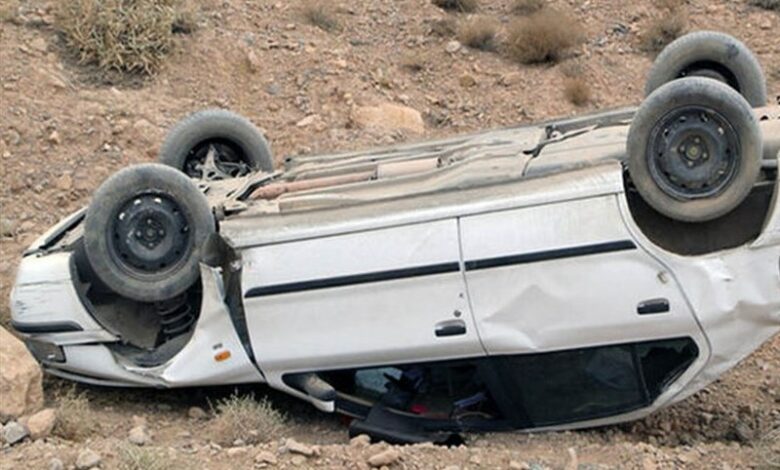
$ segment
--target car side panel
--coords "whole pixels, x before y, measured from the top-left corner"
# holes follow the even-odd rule
[[[631,236],[623,223],[615,196],[602,196],[563,203],[490,213],[461,219],[461,230],[468,288],[472,306],[482,340],[489,354],[511,354],[549,351],[618,343],[686,336],[702,338],[700,329],[676,282],[663,266],[634,244]],[[641,304],[655,305],[656,301],[668,303],[668,311],[651,314],[638,314]],[[492,267],[487,263],[480,264],[478,260],[498,260],[507,259],[504,265]]]
[[[242,251],[244,302],[250,336],[260,368],[270,377],[279,372],[341,368],[480,355],[485,354],[475,329],[466,296],[460,262],[457,221],[444,220],[250,248]],[[465,334],[446,337],[436,337],[436,325],[451,320],[464,322]]]

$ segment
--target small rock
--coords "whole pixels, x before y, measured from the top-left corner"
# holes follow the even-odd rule
[[[248,49],[246,55],[247,63],[250,70],[254,73],[259,73],[262,69],[262,64],[260,60],[253,50]]]
[[[56,410],[51,408],[47,408],[36,413],[30,417],[27,423],[31,439],[36,440],[47,437],[53,429],[56,421]]]
[[[196,406],[194,406],[189,408],[188,412],[188,416],[192,419],[201,420],[201,419],[205,419],[208,417],[206,412],[201,408]]]
[[[365,434],[361,434],[350,439],[350,446],[358,448],[368,447],[371,443],[371,437]]]
[[[64,470],[65,468],[64,464],[60,459],[56,458],[52,458],[49,463],[49,470]]]
[[[88,470],[92,468],[97,467],[101,462],[101,456],[97,453],[89,449],[83,449],[78,455],[75,465],[77,470]]]
[[[18,339],[2,327],[0,327],[0,386],[0,422],[14,419],[26,414],[34,413],[43,407],[42,373],[37,362],[32,356],[22,341]]]
[[[569,461],[566,466],[566,470],[577,470],[579,466],[578,456],[576,450],[573,448],[569,448],[568,451],[569,457]]]
[[[50,133],[48,140],[51,144],[58,145],[61,143],[60,135],[59,135],[58,131],[55,130]]]
[[[227,455],[230,457],[235,457],[237,456],[246,454],[249,450],[245,447],[233,447],[227,450]]]
[[[15,232],[15,225],[13,221],[4,217],[0,217],[0,237],[12,237]]]
[[[393,448],[389,448],[389,449],[373,455],[369,457],[368,462],[372,467],[376,467],[389,466],[396,462],[400,459],[400,454],[397,450]]]
[[[482,459],[477,455],[473,455],[469,460],[469,462],[477,466],[481,465],[482,463]]]
[[[255,457],[254,459],[256,463],[275,465],[277,464],[277,457],[272,453],[268,451],[260,451]]]
[[[407,130],[416,133],[423,133],[425,130],[425,125],[420,112],[412,108],[392,103],[385,103],[377,106],[365,106],[354,109],[351,118],[353,122],[359,127],[366,128],[377,128],[387,130]]]
[[[447,52],[453,54],[460,50],[462,46],[460,42],[456,40],[451,40],[446,44],[445,49]]]
[[[55,186],[59,189],[63,191],[69,191],[72,187],[72,178],[69,174],[65,173],[55,179]]]
[[[734,428],[734,432],[737,438],[740,442],[747,443],[751,442],[754,439],[755,435],[752,429],[748,425],[743,422],[739,422]]]
[[[29,435],[28,429],[23,425],[15,421],[11,421],[5,425],[2,429],[3,433],[3,439],[8,445],[13,445],[21,441]]]
[[[144,426],[136,426],[129,431],[128,437],[128,441],[133,444],[140,446],[142,446],[148,443],[150,438]]]
[[[292,453],[302,455],[309,457],[318,454],[319,449],[315,446],[309,446],[305,444],[298,442],[291,438],[286,439],[284,446],[287,450]]]
[[[313,123],[318,117],[319,116],[312,114],[314,115],[311,115],[307,116],[296,123],[297,128],[298,127],[305,127]]]
[[[305,457],[301,455],[295,455],[291,460],[292,464],[296,466],[301,466],[305,464],[306,462],[306,457]]]
[[[509,461],[509,466],[510,470],[529,470],[529,466],[527,463],[523,462],[513,461]]]

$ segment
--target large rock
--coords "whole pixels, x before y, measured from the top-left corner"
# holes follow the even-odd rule
[[[56,420],[56,409],[48,408],[42,410],[31,416],[27,422],[27,426],[30,432],[30,437],[34,440],[42,439],[49,436],[54,427]]]
[[[23,425],[15,421],[11,421],[5,425],[2,429],[2,436],[4,441],[9,445],[13,445],[21,441],[29,435],[28,429]]]
[[[43,407],[42,373],[39,366],[22,342],[0,326],[0,421],[4,422],[8,420],[17,418],[26,414],[32,414]]]
[[[390,103],[386,103],[376,106],[368,106],[355,108],[352,113],[352,122],[359,127],[366,128],[375,128],[385,130],[405,130],[417,133],[423,133],[425,130],[425,125],[419,111],[408,107]]]

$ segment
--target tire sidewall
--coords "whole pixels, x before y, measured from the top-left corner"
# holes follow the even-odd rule
[[[225,110],[216,109],[198,112],[184,119],[171,130],[161,148],[159,162],[171,166],[179,170],[183,170],[189,152],[205,141],[219,139],[223,139],[229,141],[241,149],[250,167],[254,170],[273,171],[273,161],[269,144],[263,135],[251,122],[239,115]]]
[[[646,84],[645,95],[649,96],[652,92],[669,82],[678,79],[680,73],[689,66],[699,62],[714,62],[728,69],[735,77],[739,85],[742,96],[754,107],[766,106],[767,100],[767,93],[765,80],[760,64],[747,46],[740,41],[726,34],[708,31],[700,31],[682,37],[665,48],[657,58],[652,67]]]
[[[685,78],[668,83],[651,94],[645,101],[635,116],[629,131],[627,151],[629,172],[635,185],[647,203],[660,213],[684,222],[701,222],[718,218],[736,208],[747,196],[760,173],[763,142],[757,120],[749,105],[740,94],[725,84],[707,78]],[[740,161],[734,178],[721,194],[713,197],[683,201],[668,195],[655,182],[650,172],[647,152],[651,131],[664,116],[675,109],[687,105],[703,105],[718,111],[733,127],[738,137],[740,146]]]

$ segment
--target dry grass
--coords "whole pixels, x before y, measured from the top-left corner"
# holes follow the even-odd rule
[[[432,0],[432,3],[436,6],[446,10],[464,12],[474,12],[479,8],[479,4],[478,0]]]
[[[58,403],[57,418],[53,433],[56,435],[65,439],[79,441],[84,440],[96,431],[99,426],[97,418],[94,412],[90,409],[87,397],[84,393],[78,393],[75,387],[71,387],[57,396],[56,401]]]
[[[566,78],[564,82],[564,96],[568,101],[577,106],[583,106],[591,101],[591,90],[587,81],[582,77],[575,77],[573,78]]]
[[[302,9],[302,14],[306,22],[327,32],[337,31],[340,27],[332,4],[324,0],[311,0],[304,3]]]
[[[140,447],[130,444],[126,444],[119,448],[118,457],[118,463],[117,467],[121,470],[166,470],[180,468],[184,468],[174,463],[163,450],[144,447]]]
[[[509,26],[507,50],[511,58],[521,63],[528,64],[550,62],[556,62],[563,58],[570,49],[582,42],[584,34],[578,23],[566,13],[550,9],[544,9],[527,17],[518,19]]]
[[[55,11],[57,27],[69,49],[74,52],[81,64],[93,64],[103,71],[111,71],[134,74],[151,75],[159,70],[165,57],[174,45],[174,31],[192,30],[196,22],[184,7],[181,0],[69,0],[56,3]]]
[[[461,43],[472,48],[487,51],[492,51],[496,49],[496,38],[498,26],[494,20],[486,17],[473,17],[462,23],[458,32],[458,38]]]
[[[286,423],[286,416],[274,408],[266,398],[257,401],[253,395],[240,396],[235,393],[228,398],[220,400],[212,407],[216,415],[213,423],[214,439],[221,444],[229,445],[239,438],[248,444],[254,444],[271,440],[277,437]]]
[[[432,35],[446,38],[455,36],[457,29],[457,23],[455,19],[450,17],[445,17],[447,18],[433,20],[430,25],[430,31]]]
[[[666,46],[679,37],[686,31],[688,24],[687,15],[680,11],[670,11],[664,13],[650,24],[642,37],[642,49],[648,52],[656,52],[660,51]]]
[[[765,9],[773,11],[780,11],[780,0],[748,0],[748,4]]]
[[[512,12],[519,15],[529,15],[537,12],[543,9],[546,4],[545,0],[515,0],[511,8]]]

